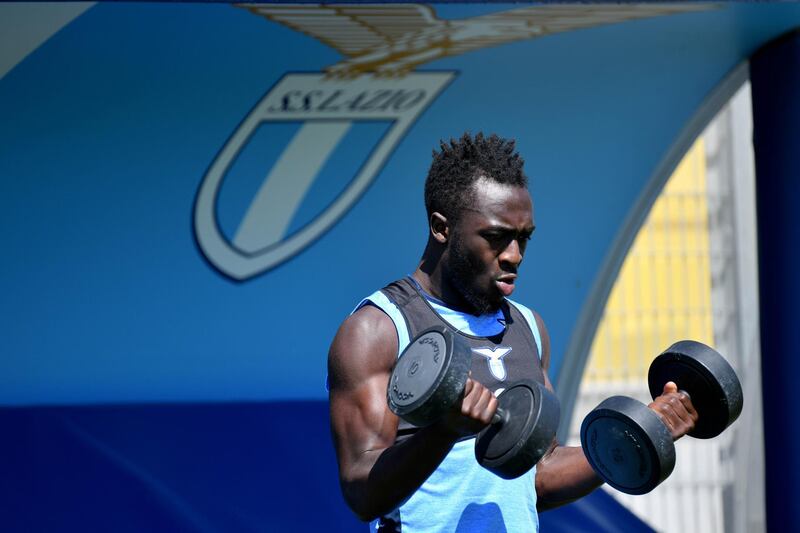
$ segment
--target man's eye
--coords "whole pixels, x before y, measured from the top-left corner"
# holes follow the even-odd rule
[[[508,240],[508,236],[504,234],[487,234],[485,237],[489,242],[494,243],[500,243],[504,241],[504,240]]]

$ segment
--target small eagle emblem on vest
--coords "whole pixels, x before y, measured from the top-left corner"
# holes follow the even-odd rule
[[[473,352],[486,358],[488,363],[489,369],[492,375],[497,379],[501,381],[505,380],[507,376],[506,368],[503,359],[506,355],[512,351],[511,347],[498,346],[496,347],[474,348]]]

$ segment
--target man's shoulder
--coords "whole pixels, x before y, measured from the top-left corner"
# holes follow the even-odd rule
[[[354,315],[359,312],[364,308],[371,308],[386,311],[386,307],[394,305],[387,292],[387,288],[391,286],[392,282],[374,290],[366,295],[361,297],[351,311],[351,315]]]
[[[343,326],[362,328],[370,330],[374,328],[381,336],[390,335],[396,338],[397,334],[397,320],[402,320],[399,308],[382,288],[361,299],[344,322]]]
[[[370,331],[374,329],[379,332],[393,327],[393,322],[386,312],[385,312],[370,299],[365,299],[360,306],[351,313],[344,322],[343,325],[352,328],[361,328]]]
[[[334,376],[351,375],[355,368],[361,367],[365,370],[379,368],[390,367],[396,358],[397,346],[397,336],[393,322],[384,312],[372,305],[365,305],[355,311],[346,318],[339,328],[329,350],[329,373]]]

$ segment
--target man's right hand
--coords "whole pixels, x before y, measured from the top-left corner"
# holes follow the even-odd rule
[[[459,438],[475,434],[479,432],[490,424],[498,405],[498,401],[495,395],[487,388],[477,381],[468,378],[461,401],[456,403],[453,407],[438,423],[442,429],[454,434]]]

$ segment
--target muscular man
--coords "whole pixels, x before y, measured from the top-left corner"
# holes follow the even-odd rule
[[[533,208],[521,157],[515,152],[514,143],[496,136],[466,135],[435,152],[425,185],[425,202],[429,224],[428,241],[418,266],[411,276],[394,282],[366,298],[342,324],[329,350],[330,410],[342,490],[347,503],[362,520],[371,521],[371,530],[412,532],[451,531],[538,531],[538,512],[572,501],[591,492],[602,483],[590,466],[580,447],[564,447],[555,443],[534,469],[515,480],[504,480],[479,466],[473,455],[474,435],[489,423],[497,406],[496,396],[506,384],[522,378],[538,380],[553,390],[547,374],[550,360],[549,335],[539,315],[511,299],[527,243],[534,231]],[[387,407],[386,392],[389,374],[398,355],[419,331],[443,323],[465,337],[473,349],[472,371],[461,400],[440,422],[418,429],[397,418]],[[687,396],[671,382],[650,406],[665,422],[676,439],[693,429],[697,416]]]

